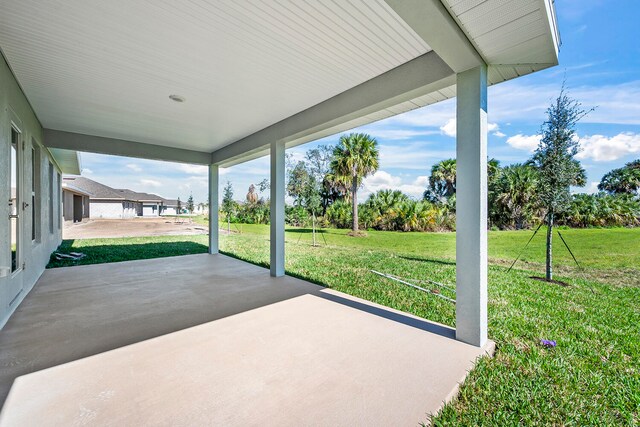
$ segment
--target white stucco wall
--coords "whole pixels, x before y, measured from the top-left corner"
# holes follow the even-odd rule
[[[153,204],[146,204],[144,205],[143,206],[143,216],[146,217],[158,216],[159,214],[159,210],[157,205]]]
[[[129,211],[125,213],[125,209],[123,207],[123,202],[119,201],[117,202],[90,200],[90,219],[121,219],[134,216],[132,214],[133,209],[129,209]]]
[[[5,62],[0,55],[0,200],[4,201],[0,206],[0,266],[11,266],[9,207],[6,201],[10,199],[10,145],[12,123],[19,128],[21,139],[24,143],[20,165],[22,181],[19,187],[21,201],[27,202],[30,206],[20,212],[20,265],[24,264],[24,268],[4,277],[0,277],[0,328],[3,326],[25,297],[31,290],[42,273],[52,253],[60,243],[62,238],[61,217],[61,183],[58,177],[59,169],[47,150],[42,145],[42,127]],[[35,178],[37,182],[32,182],[32,150],[34,146],[39,154],[38,168],[40,172]],[[35,214],[37,238],[32,240],[32,222],[34,215],[32,209],[36,209]],[[37,201],[35,205],[31,203],[31,194],[32,188],[40,189],[36,193]],[[53,164],[54,180],[50,181],[49,164]],[[50,215],[50,205],[52,209],[53,215]]]
[[[176,215],[176,209],[173,207],[163,207],[162,215]]]

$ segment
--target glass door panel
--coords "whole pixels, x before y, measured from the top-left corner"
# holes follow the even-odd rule
[[[11,271],[14,272],[20,269],[20,225],[19,221],[20,217],[20,178],[19,145],[20,135],[13,127],[11,130],[11,148],[10,195],[9,205],[10,209],[10,229],[11,237],[10,241],[11,249]]]

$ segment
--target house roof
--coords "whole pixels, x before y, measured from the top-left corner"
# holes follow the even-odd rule
[[[164,203],[166,201],[163,197],[150,193],[138,192],[128,189],[116,189],[82,176],[63,176],[63,189],[67,189],[71,191],[79,192],[90,196],[92,200],[114,200],[123,201]]]
[[[127,189],[113,189],[116,193],[120,194],[128,200],[131,200],[139,202],[163,202],[165,199],[160,196],[154,194],[139,192]]]
[[[0,47],[45,129],[45,146],[204,164],[228,165],[264,154],[270,142],[278,139],[292,146],[453,97],[456,93],[456,74],[487,63],[489,84],[499,83],[558,64],[559,40],[552,0],[363,0],[348,2],[213,2],[206,0],[175,2],[69,0],[62,3],[4,0],[0,9]],[[169,95],[180,95],[186,102],[173,102]]]
[[[91,199],[118,200],[128,200],[121,194],[117,193],[114,189],[110,187],[82,176],[63,176],[63,188],[66,185],[87,193]]]
[[[88,192],[77,187],[71,183],[63,181],[62,186],[63,191],[68,191],[72,193],[79,194],[85,196],[90,196],[92,195]]]

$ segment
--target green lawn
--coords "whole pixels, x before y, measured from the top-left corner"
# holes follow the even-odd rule
[[[47,268],[116,262],[140,259],[147,259],[201,253],[206,253],[208,249],[208,236],[196,235],[194,236],[166,236],[144,237],[112,238],[72,240],[64,240],[58,249],[60,253],[79,252],[83,253],[87,256],[79,261],[65,260],[57,260],[52,256]]]
[[[638,425],[640,417],[640,229],[560,230],[586,271],[584,276],[572,266],[573,261],[558,239],[555,253],[562,279],[571,284],[568,288],[529,279],[532,274],[541,274],[544,257],[544,232],[536,236],[518,269],[508,273],[506,267],[530,237],[531,231],[489,232],[489,335],[497,344],[496,357],[482,360],[468,377],[456,401],[448,405],[432,422],[439,425]],[[376,276],[369,271],[375,269],[408,278],[429,279],[448,284],[455,284],[455,235],[451,233],[409,233],[369,232],[366,238],[351,238],[342,230],[324,230],[320,247],[311,247],[309,230],[289,229],[287,233],[287,273],[360,297],[455,327],[454,305],[449,302]],[[62,249],[86,252],[88,257],[79,263],[106,262],[132,258],[148,258],[206,251],[206,236],[174,236],[137,239],[111,239],[65,242]],[[260,265],[268,266],[268,226],[243,225],[230,235],[221,234],[221,248],[223,252]],[[539,344],[540,338],[556,340],[558,347],[544,350]]]

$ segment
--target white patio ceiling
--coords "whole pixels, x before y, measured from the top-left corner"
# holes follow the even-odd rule
[[[439,0],[277,1],[66,0],[51,2],[32,0],[4,0],[0,6],[0,47],[45,129],[55,130],[211,153],[239,142],[237,146],[212,157],[219,162],[244,160],[264,153],[270,137],[285,139],[290,146],[455,96],[455,73],[483,61],[489,65],[489,83],[496,83],[557,64],[557,36],[551,0]],[[431,80],[416,82],[414,90],[379,95],[386,100],[368,108],[353,107],[351,113],[293,130],[285,120],[396,68],[396,74],[348,96],[353,97],[383,85],[401,83],[406,72],[399,67],[423,56],[424,75],[435,69]],[[280,122],[283,128],[263,135],[260,131]],[[168,99],[173,94],[184,96],[187,102],[177,103]],[[62,144],[57,148],[76,148]]]

